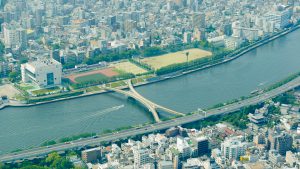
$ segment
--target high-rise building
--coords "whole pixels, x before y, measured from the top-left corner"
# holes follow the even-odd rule
[[[292,10],[289,8],[285,8],[285,9],[274,11],[272,11],[264,15],[264,19],[267,19],[265,20],[269,22],[273,22],[275,23],[275,27],[276,29],[280,29],[284,28],[289,24],[292,14]]]
[[[4,43],[7,49],[8,48],[12,48],[19,47],[23,48],[27,47],[27,34],[26,30],[20,27],[21,26],[16,23],[17,22],[13,22],[9,24],[7,23],[5,23],[2,25],[4,38]]]
[[[184,38],[183,42],[186,43],[191,43],[192,36],[191,32],[185,32],[184,34]]]
[[[185,139],[181,137],[177,137],[177,148],[180,153],[180,158],[184,158],[183,159],[191,157],[192,153],[192,150],[187,141],[186,139],[185,141]]]
[[[231,160],[236,160],[240,158],[240,156],[241,156],[245,155],[246,147],[247,149],[247,144],[243,142],[239,139],[235,137],[227,139],[225,141],[221,143],[221,155],[225,157],[226,159]]]
[[[231,36],[233,32],[232,28],[232,24],[227,23],[227,25],[226,23],[223,27],[223,31],[226,36]]]
[[[146,164],[151,163],[150,153],[149,150],[145,149],[138,149],[134,150],[134,164],[136,168],[138,168]]]
[[[207,138],[205,137],[198,137],[200,138],[196,138],[195,141],[197,146],[198,152],[198,156],[201,156],[205,155],[209,153],[209,142]]]
[[[286,133],[277,133],[273,131],[269,131],[268,142],[268,146],[270,150],[275,149],[273,150],[277,150],[280,155],[285,155],[288,150],[289,152],[292,148],[293,140],[292,136]]]

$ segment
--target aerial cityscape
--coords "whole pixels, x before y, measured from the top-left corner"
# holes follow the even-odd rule
[[[0,0],[0,169],[300,169],[300,0],[104,0]]]

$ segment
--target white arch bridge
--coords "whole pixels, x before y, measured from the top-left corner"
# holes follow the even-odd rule
[[[125,95],[134,99],[139,102],[147,108],[154,118],[156,122],[161,122],[157,110],[161,110],[178,116],[185,116],[185,114],[180,112],[175,111],[165,107],[157,104],[147,99],[138,93],[134,88],[131,82],[131,80],[129,80],[128,79],[127,84],[129,88],[129,91],[119,90],[121,89],[112,88],[105,86],[104,89],[110,91],[111,91]]]

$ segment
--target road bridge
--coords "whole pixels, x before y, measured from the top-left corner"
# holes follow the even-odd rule
[[[134,88],[131,82],[131,80],[129,80],[128,79],[127,84],[129,88],[129,91],[126,91],[114,88],[108,87],[103,87],[107,90],[122,94],[127,96],[133,98],[139,102],[147,108],[148,108],[149,112],[151,112],[153,117],[156,122],[161,122],[157,110],[161,110],[178,116],[185,116],[185,114],[171,109],[165,107],[155,103],[149,100],[138,93]]]
[[[223,106],[218,108],[212,109],[207,111],[207,114],[199,113],[194,114],[154,124],[136,128],[125,130],[118,132],[106,134],[96,138],[91,138],[74,141],[68,144],[62,143],[46,147],[39,147],[19,152],[0,155],[0,162],[12,162],[17,160],[28,159],[32,158],[43,157],[51,152],[56,151],[63,151],[65,150],[82,148],[87,145],[101,145],[98,143],[105,141],[110,141],[125,138],[136,135],[148,133],[176,126],[193,122],[207,118],[212,116],[221,115],[227,114],[233,112],[242,108],[243,107],[256,104],[268,99],[272,98],[278,95],[286,92],[300,85],[300,77],[299,77],[275,89],[241,101]]]

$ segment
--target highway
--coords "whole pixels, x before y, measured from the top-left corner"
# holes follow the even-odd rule
[[[79,148],[89,145],[99,145],[103,141],[111,141],[129,137],[132,136],[156,131],[169,128],[174,126],[178,126],[184,124],[204,119],[211,116],[225,114],[238,110],[246,106],[253,105],[274,97],[297,87],[300,85],[300,77],[299,77],[275,89],[247,99],[215,109],[208,110],[205,117],[204,113],[199,113],[178,118],[149,125],[143,127],[135,128],[113,133],[99,136],[98,138],[91,138],[74,141],[70,143],[64,143],[58,144],[48,147],[41,147],[23,151],[19,152],[2,155],[0,157],[0,162],[12,162],[12,161],[25,159],[44,156],[54,151],[63,151],[63,150]]]

